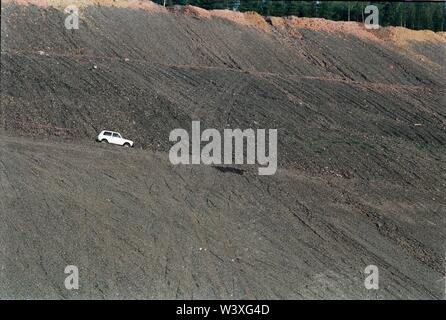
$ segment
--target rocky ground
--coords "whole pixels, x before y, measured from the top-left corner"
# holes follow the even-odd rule
[[[356,24],[292,18],[268,18],[179,7],[170,10],[147,4],[118,5],[106,3],[81,7],[80,30],[66,30],[60,4],[50,7],[47,1],[4,1],[1,11],[0,209],[0,298],[408,298],[439,299],[444,297],[444,284],[440,280],[445,273],[446,208],[446,134],[444,34],[390,27],[371,32]],[[204,166],[171,167],[167,157],[169,132],[177,127],[189,129],[192,120],[200,120],[205,128],[277,128],[279,133],[279,170],[275,176],[259,177],[251,166],[235,172]],[[93,143],[98,132],[105,128],[121,132],[138,143],[133,151]],[[80,266],[82,287],[76,292],[65,290],[63,268],[70,263]],[[380,267],[381,283],[378,292],[364,289],[364,268],[371,263]]]

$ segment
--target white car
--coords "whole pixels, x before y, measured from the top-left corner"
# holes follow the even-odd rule
[[[99,135],[98,134],[97,141],[104,143],[108,143],[127,147],[131,147],[135,146],[133,141],[122,138],[121,134],[117,132],[108,131],[104,130]]]

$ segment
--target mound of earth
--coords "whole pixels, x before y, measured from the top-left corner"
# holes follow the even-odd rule
[[[167,9],[148,1],[77,1],[80,11],[79,31],[64,28],[66,1],[1,1],[0,215],[0,297],[13,298],[377,298],[442,298],[445,286],[439,281],[444,273],[446,181],[446,138],[444,33],[391,28],[369,31],[359,24],[291,17],[277,18],[221,10],[209,11],[188,6]],[[174,128],[190,129],[192,120],[200,120],[203,128],[278,128],[279,171],[274,177],[259,177],[251,167],[223,169],[203,166],[175,167],[168,164],[169,134]],[[136,141],[138,148],[130,151],[97,145],[92,142],[102,129],[115,130]],[[75,292],[65,290],[63,269],[68,264],[80,265],[82,288]],[[367,291],[363,284],[366,265],[379,265],[381,277],[380,291]]]

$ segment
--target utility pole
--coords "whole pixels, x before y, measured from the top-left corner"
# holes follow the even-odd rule
[[[362,18],[362,23],[364,23],[364,4],[365,3],[361,2],[361,8],[362,6],[361,10]]]
[[[348,21],[352,20],[350,19],[351,15],[351,11],[350,2],[348,2]]]

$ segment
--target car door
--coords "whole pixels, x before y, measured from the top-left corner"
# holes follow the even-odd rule
[[[122,136],[121,138],[120,134],[116,133],[113,133],[113,138],[112,136],[113,142],[113,143],[118,145],[122,145]]]
[[[112,143],[112,136],[111,132],[104,132],[102,139],[103,140],[105,139],[108,143]]]

